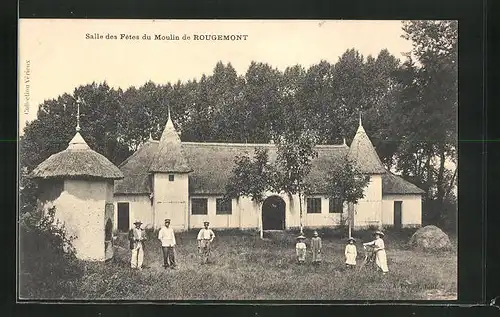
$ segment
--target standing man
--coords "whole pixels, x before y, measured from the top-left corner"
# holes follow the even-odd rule
[[[165,224],[160,230],[158,234],[158,239],[161,241],[164,260],[164,269],[169,268],[176,269],[175,256],[175,250],[174,248],[176,244],[175,235],[173,230],[170,226],[170,219],[165,219]]]
[[[144,255],[144,242],[146,239],[146,235],[145,231],[141,227],[142,223],[139,219],[134,222],[135,228],[130,229],[128,237],[130,242],[130,247],[132,255],[131,258],[131,269],[137,269],[142,270],[143,261]]]
[[[198,242],[199,254],[200,252],[202,259],[202,263],[200,264],[204,264],[208,263],[208,262],[210,255],[211,248],[211,244],[215,236],[214,232],[210,229],[209,228],[209,222],[205,220],[204,224],[204,228],[201,229],[197,237]]]

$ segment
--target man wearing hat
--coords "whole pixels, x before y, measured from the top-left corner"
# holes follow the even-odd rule
[[[378,231],[374,232],[375,240],[362,244],[365,246],[373,246],[375,254],[375,261],[377,266],[382,270],[383,274],[385,274],[388,272],[387,259],[385,249],[385,245],[383,240],[384,234],[382,231],[376,230]]]
[[[200,264],[204,264],[208,263],[209,258],[211,249],[211,244],[215,236],[214,232],[210,229],[209,228],[209,222],[205,220],[204,224],[204,228],[201,229],[198,234],[197,238],[199,251],[202,257],[202,263]]]
[[[158,234],[158,238],[161,242],[163,255],[164,259],[164,268],[169,268],[176,269],[175,256],[175,250],[174,248],[176,244],[175,235],[173,230],[170,226],[170,219],[165,219],[165,224],[160,230]]]
[[[130,229],[128,237],[130,242],[130,247],[132,255],[131,256],[131,268],[136,269],[142,270],[143,261],[144,255],[144,247],[143,243],[146,239],[146,235],[145,231],[141,227],[142,223],[139,219],[134,222],[135,228]]]

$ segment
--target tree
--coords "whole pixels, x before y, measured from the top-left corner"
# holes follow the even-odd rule
[[[342,134],[338,119],[338,106],[336,102],[336,89],[334,80],[333,65],[323,60],[317,64],[310,67],[305,75],[298,94],[301,103],[304,108],[304,114],[308,120],[308,126],[316,129],[321,132],[319,143],[333,144],[342,142]]]
[[[326,184],[326,191],[329,198],[337,199],[342,206],[345,202],[349,204],[348,227],[349,233],[348,231],[349,237],[351,237],[353,214],[352,206],[358,203],[358,200],[364,198],[364,190],[369,182],[369,176],[365,175],[358,171],[354,164],[344,157],[344,160],[337,164],[334,164],[327,173]]]
[[[226,199],[231,198],[238,198],[242,196],[250,197],[253,202],[260,206],[264,199],[264,193],[272,189],[274,176],[272,165],[269,162],[268,151],[263,149],[256,148],[253,159],[251,159],[248,155],[236,156],[235,161],[235,166],[226,186],[226,191],[225,195]],[[261,239],[262,237],[262,224],[260,227]]]
[[[238,76],[236,71],[230,63],[225,66],[222,62],[218,62],[210,79],[211,83],[214,88],[208,92],[210,103],[214,108],[214,114],[212,126],[214,130],[213,141],[222,142],[243,142],[244,138],[241,132],[241,126],[244,126],[246,122],[243,118],[244,111],[243,102],[243,98],[244,80],[242,76]]]
[[[295,130],[285,135],[280,136],[277,140],[276,179],[274,183],[274,190],[277,192],[286,192],[291,198],[291,195],[297,194],[299,199],[300,221],[300,232],[303,233],[303,204],[302,202],[304,194],[308,189],[309,185],[305,182],[305,178],[309,173],[311,169],[311,160],[317,157],[317,153],[314,148],[317,143],[318,139],[316,131],[305,129],[300,130]]]
[[[276,69],[264,63],[251,62],[244,78],[243,99],[240,114],[242,117],[242,124],[237,130],[243,131],[235,133],[243,133],[243,142],[256,143],[267,143],[276,132],[281,130],[283,125],[283,112],[280,95],[282,74]]]
[[[435,222],[439,222],[440,217],[449,184],[453,184],[454,179],[446,177],[446,161],[456,162],[457,135],[458,77],[458,21],[429,21],[403,21],[404,38],[412,41],[413,48],[404,65],[402,73],[403,79],[403,85],[399,112],[403,114],[404,120],[400,120],[402,137],[403,141],[399,148],[398,168],[403,174],[420,180],[427,192],[427,199],[435,199]],[[413,62],[414,57],[418,63]]]
[[[131,153],[130,149],[119,139],[118,128],[118,119],[122,109],[121,107],[122,93],[121,89],[116,90],[109,87],[107,83],[94,83],[76,88],[73,93],[74,106],[76,109],[76,102],[80,102],[80,119],[81,133],[90,147],[95,151],[105,156],[112,162],[117,165],[126,159]],[[75,134],[72,130],[70,139]],[[75,127],[75,125],[70,125],[70,129]],[[75,115],[72,119],[76,121]]]

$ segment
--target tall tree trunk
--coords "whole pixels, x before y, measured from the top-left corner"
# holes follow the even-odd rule
[[[300,220],[300,234],[303,235],[303,217],[302,200],[302,196],[301,191],[298,192],[299,200],[299,206],[300,216],[299,214]]]
[[[258,219],[257,219],[259,223],[259,234],[261,239],[264,239],[264,228],[262,222],[262,203],[257,203],[257,210],[259,210],[258,215]]]
[[[348,237],[351,238],[352,236],[352,229],[354,222],[354,206],[352,203],[348,203]]]
[[[457,171],[457,167],[455,167],[454,173],[452,177],[449,185],[447,190],[445,194],[445,197],[447,197],[451,191],[453,187],[455,178],[456,178]]]
[[[436,216],[436,220],[438,224],[440,224],[442,212],[443,212],[444,197],[445,195],[444,181],[445,159],[446,159],[445,154],[443,149],[441,149],[440,154],[440,163],[438,172],[436,186],[437,184],[436,211],[437,211]]]

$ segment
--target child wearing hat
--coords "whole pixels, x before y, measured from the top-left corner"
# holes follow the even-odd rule
[[[302,264],[305,263],[306,254],[307,248],[305,242],[305,238],[302,234],[297,237],[296,249],[296,253],[297,259],[298,264]]]
[[[357,248],[356,250],[355,239],[351,237],[347,240],[347,244],[345,248],[346,266],[348,268],[353,268],[356,266]]]
[[[322,241],[320,237],[319,236],[317,231],[313,231],[313,237],[311,240],[312,259],[312,263],[315,265],[319,265],[321,262],[321,255]]]
[[[383,274],[386,274],[388,272],[387,259],[385,249],[385,245],[383,240],[384,234],[382,231],[377,231],[375,232],[374,233],[375,238],[373,241],[366,243],[362,244],[365,246],[369,246],[369,245],[374,247],[375,257],[375,262],[378,267],[382,270]]]

